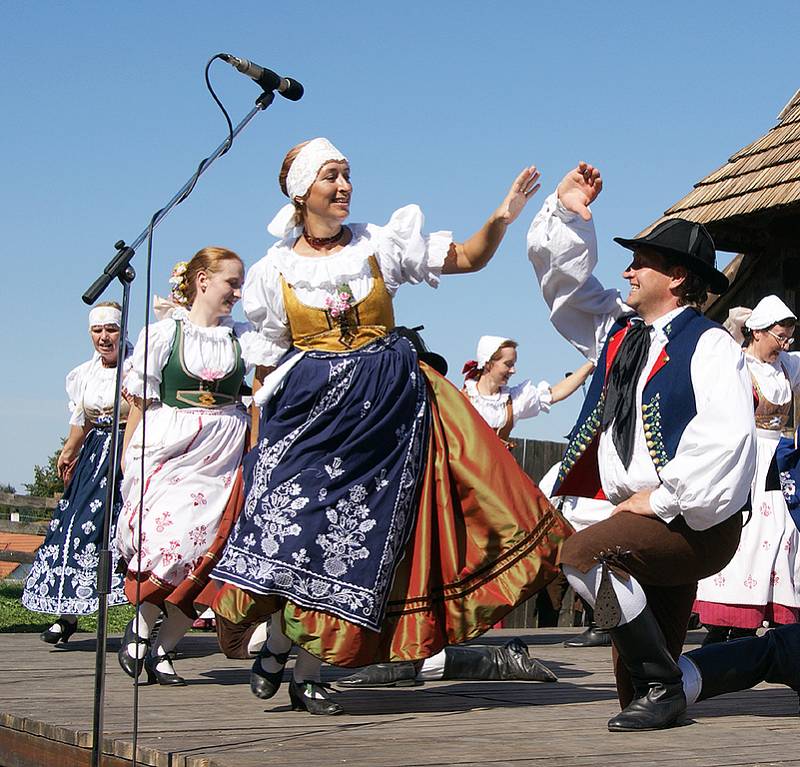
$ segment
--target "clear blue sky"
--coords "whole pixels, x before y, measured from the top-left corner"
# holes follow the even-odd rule
[[[5,2],[0,7],[3,43],[0,197],[4,233],[2,294],[6,320],[2,341],[0,480],[22,486],[68,430],[63,375],[91,354],[81,294],[109,259],[115,239],[132,240],[224,135],[223,120],[205,91],[203,65],[214,52],[229,51],[298,78],[307,88],[301,103],[277,102],[246,129],[231,151],[204,176],[192,197],[156,230],[154,284],[163,295],[172,263],[211,243],[231,247],[252,265],[272,242],[265,225],[282,201],[275,178],[286,149],[309,136],[327,135],[350,157],[355,187],[352,220],[382,223],[402,204],[420,203],[429,229],[452,228],[457,239],[468,236],[498,203],[521,166],[537,163],[544,187],[511,231],[492,263],[478,275],[445,278],[438,292],[424,286],[402,288],[395,306],[399,323],[424,324],[429,345],[446,356],[455,375],[482,333],[509,335],[520,341],[519,377],[556,380],[582,360],[550,327],[524,250],[525,232],[540,203],[568,168],[584,158],[602,169],[606,189],[595,207],[604,283],[619,286],[626,253],[610,237],[635,234],[734,152],[773,126],[777,114],[800,85],[797,50],[800,6],[795,0],[758,4],[736,0],[663,2],[413,2],[262,2]],[[222,63],[215,63],[211,78],[236,123],[259,93],[255,85]],[[569,429],[580,405],[578,396],[518,429],[518,436],[556,440]],[[143,283],[137,280],[131,323],[134,337],[143,323]],[[144,248],[133,262],[143,275]]]

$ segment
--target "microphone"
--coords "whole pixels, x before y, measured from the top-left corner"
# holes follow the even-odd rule
[[[304,95],[304,89],[301,83],[293,79],[282,77],[273,71],[253,63],[246,59],[233,56],[229,54],[221,54],[219,57],[252,79],[265,91],[277,91],[285,98],[296,102]]]

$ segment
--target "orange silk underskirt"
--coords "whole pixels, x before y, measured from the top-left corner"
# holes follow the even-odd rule
[[[285,633],[295,643],[326,662],[351,668],[377,662],[421,659],[433,655],[447,645],[461,643],[483,634],[516,606],[547,585],[558,574],[557,561],[562,543],[572,533],[569,525],[514,460],[513,456],[463,395],[451,383],[423,363],[419,363],[428,383],[431,425],[415,525],[402,560],[398,564],[380,633],[369,630],[328,614],[301,607],[282,597],[257,595],[226,583],[220,587],[212,606],[214,611],[237,623],[258,621],[281,609]]]

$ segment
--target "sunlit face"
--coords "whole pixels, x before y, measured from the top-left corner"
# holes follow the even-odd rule
[[[314,182],[310,188],[303,207],[306,216],[313,216],[329,220],[333,219],[342,222],[349,216],[352,188],[349,164],[345,161],[331,161],[321,167]]]
[[[210,272],[202,271],[198,273],[197,280],[198,290],[195,304],[200,303],[217,316],[221,317],[230,315],[234,306],[241,298],[241,290],[244,278],[244,269],[240,260],[231,258],[219,262],[216,271]]]
[[[120,329],[117,324],[105,324],[103,325],[92,325],[90,328],[90,334],[93,345],[95,349],[100,355],[103,361],[106,366],[116,366],[119,345]]]
[[[781,351],[788,351],[792,344],[796,325],[789,323],[782,325],[777,323],[766,329],[752,331],[753,337],[748,349],[756,358],[766,362],[775,362],[779,357]]]
[[[481,377],[486,377],[499,387],[507,384],[511,376],[516,372],[515,367],[517,359],[517,352],[515,348],[509,347],[503,347],[496,353],[495,358],[487,362]]]
[[[656,310],[666,301],[671,300],[673,287],[681,283],[678,278],[683,270],[679,267],[670,267],[665,260],[659,253],[642,249],[638,249],[634,252],[632,261],[622,274],[623,278],[629,281],[630,291],[624,302],[636,311],[639,315],[644,317]]]

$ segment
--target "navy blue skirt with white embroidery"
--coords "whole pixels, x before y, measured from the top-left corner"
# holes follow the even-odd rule
[[[283,387],[262,410],[258,444],[244,459],[245,505],[212,577],[258,594],[282,596],[307,609],[320,610],[369,629],[379,630],[396,565],[403,553],[415,521],[416,493],[424,462],[429,424],[426,384],[410,342],[393,334],[347,354],[309,350],[288,374]]]
[[[101,547],[103,509],[105,504],[111,433],[109,428],[96,427],[88,433],[80,450],[73,477],[55,511],[45,540],[38,550],[36,558],[26,582],[22,598],[23,605],[32,611],[60,615],[89,615],[98,610],[97,577],[98,552]],[[112,548],[112,585],[108,600],[109,606],[128,603],[123,591],[123,577],[116,572],[116,553]],[[111,520],[110,541],[114,540],[116,522],[121,505],[117,488]],[[118,454],[122,445],[122,430],[119,431]]]

